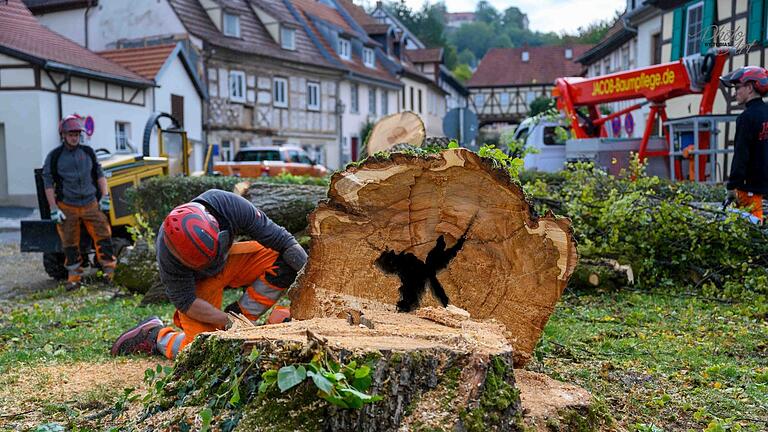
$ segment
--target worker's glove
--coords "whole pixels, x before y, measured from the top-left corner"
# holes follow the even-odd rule
[[[102,196],[99,202],[99,207],[101,211],[105,211],[105,212],[110,210],[111,201],[109,195],[106,195]]]
[[[303,248],[297,243],[285,250],[282,255],[283,260],[296,272],[300,271],[307,261],[307,255]]]
[[[738,201],[736,190],[732,189],[728,189],[726,195],[726,201],[728,204],[733,203],[737,203]]]
[[[55,209],[51,211],[51,219],[54,223],[59,224],[64,223],[62,222],[66,220],[66,216],[61,210],[57,209]]]

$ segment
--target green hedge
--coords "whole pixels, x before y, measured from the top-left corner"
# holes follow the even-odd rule
[[[328,186],[328,179],[284,174],[279,176],[254,179],[247,179],[238,177],[218,176],[184,177],[156,177],[142,182],[138,187],[129,189],[127,193],[127,198],[133,211],[140,214],[151,228],[158,230],[164,219],[173,208],[179,205],[190,201],[202,193],[210,189],[217,189],[232,191],[235,185],[243,181],[249,181],[253,183]]]
[[[204,176],[200,177],[157,177],[144,181],[136,187],[128,190],[126,196],[134,212],[140,214],[147,222],[149,226],[156,230],[161,226],[163,220],[174,207],[190,201],[202,193],[210,189],[220,189],[228,191],[232,191],[235,185],[244,180],[236,177],[212,176]]]

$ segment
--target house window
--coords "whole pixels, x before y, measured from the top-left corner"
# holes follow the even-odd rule
[[[184,97],[179,95],[171,94],[171,114],[179,123],[183,128],[184,122]]]
[[[359,89],[358,84],[351,84],[350,103],[350,109],[352,113],[359,113]]]
[[[418,91],[418,111],[419,113],[423,113],[422,100],[422,91],[420,88]]]
[[[415,110],[414,87],[410,87],[410,110]]]
[[[115,122],[115,128],[116,150],[118,152],[127,152],[131,151],[130,144],[130,124],[126,122]]]
[[[232,161],[232,142],[229,140],[221,140],[221,148],[219,153],[219,157],[221,161]]]
[[[389,92],[385,90],[382,91],[381,104],[381,114],[384,115],[388,115],[389,113],[388,100],[388,96]]]
[[[502,108],[506,108],[509,104],[509,93],[507,92],[502,92],[500,95],[500,104]]]
[[[622,69],[627,71],[630,67],[630,48],[629,46],[625,46],[621,48],[621,59]]]
[[[349,60],[351,59],[351,47],[350,40],[342,38],[338,38],[338,54],[342,59]]]
[[[284,27],[281,27],[281,44],[282,48],[289,50],[296,50],[295,43],[295,29],[288,28]]]
[[[307,109],[309,110],[320,111],[320,84],[315,82],[308,82],[307,87]]]
[[[683,55],[687,56],[701,51],[701,46],[703,26],[703,11],[704,3],[702,1],[688,7],[686,16],[685,50]]]
[[[661,64],[661,45],[662,47],[661,38],[661,33],[656,33],[652,35],[652,64]]]
[[[229,97],[231,101],[238,102],[245,102],[245,73],[241,71],[229,71]]]
[[[375,64],[374,61],[375,61],[374,50],[370,48],[363,48],[363,59],[365,66],[370,67],[368,68],[373,68]]]
[[[224,35],[232,37],[240,37],[240,23],[239,16],[231,13],[223,12],[223,31]]]
[[[369,114],[374,115],[376,114],[376,89],[373,87],[369,87],[368,97],[369,101]]]
[[[476,94],[475,97],[475,108],[479,110],[483,108],[484,102],[484,94]]]
[[[281,107],[283,108],[288,107],[288,84],[287,79],[283,78],[274,78],[273,93],[273,105],[276,107]]]

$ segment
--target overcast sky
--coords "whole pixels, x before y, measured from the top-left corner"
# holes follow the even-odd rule
[[[591,22],[603,19],[612,18],[617,10],[623,11],[626,6],[626,0],[493,0],[489,0],[492,5],[501,11],[511,6],[516,6],[529,17],[529,27],[533,30],[545,32],[553,31],[557,33],[564,31],[574,33],[578,27],[585,26]],[[473,11],[478,0],[444,0],[449,12]],[[420,9],[425,0],[404,0],[411,8]],[[436,2],[431,0],[430,3]]]

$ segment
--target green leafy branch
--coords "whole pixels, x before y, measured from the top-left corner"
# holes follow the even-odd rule
[[[493,162],[494,166],[505,169],[513,179],[518,179],[519,175],[523,168],[523,159],[510,156],[502,150],[492,145],[484,145],[478,150],[478,155],[484,158],[488,158]]]
[[[346,364],[338,363],[319,352],[312,359],[309,363],[285,366],[277,370],[272,369],[265,371],[262,375],[262,381],[259,387],[259,393],[265,393],[277,386],[283,392],[295,387],[310,378],[318,390],[317,395],[331,404],[344,408],[360,409],[366,404],[372,403],[383,399],[378,395],[372,395],[365,393],[370,387],[372,382],[370,365],[364,364],[358,366],[356,360]]]

